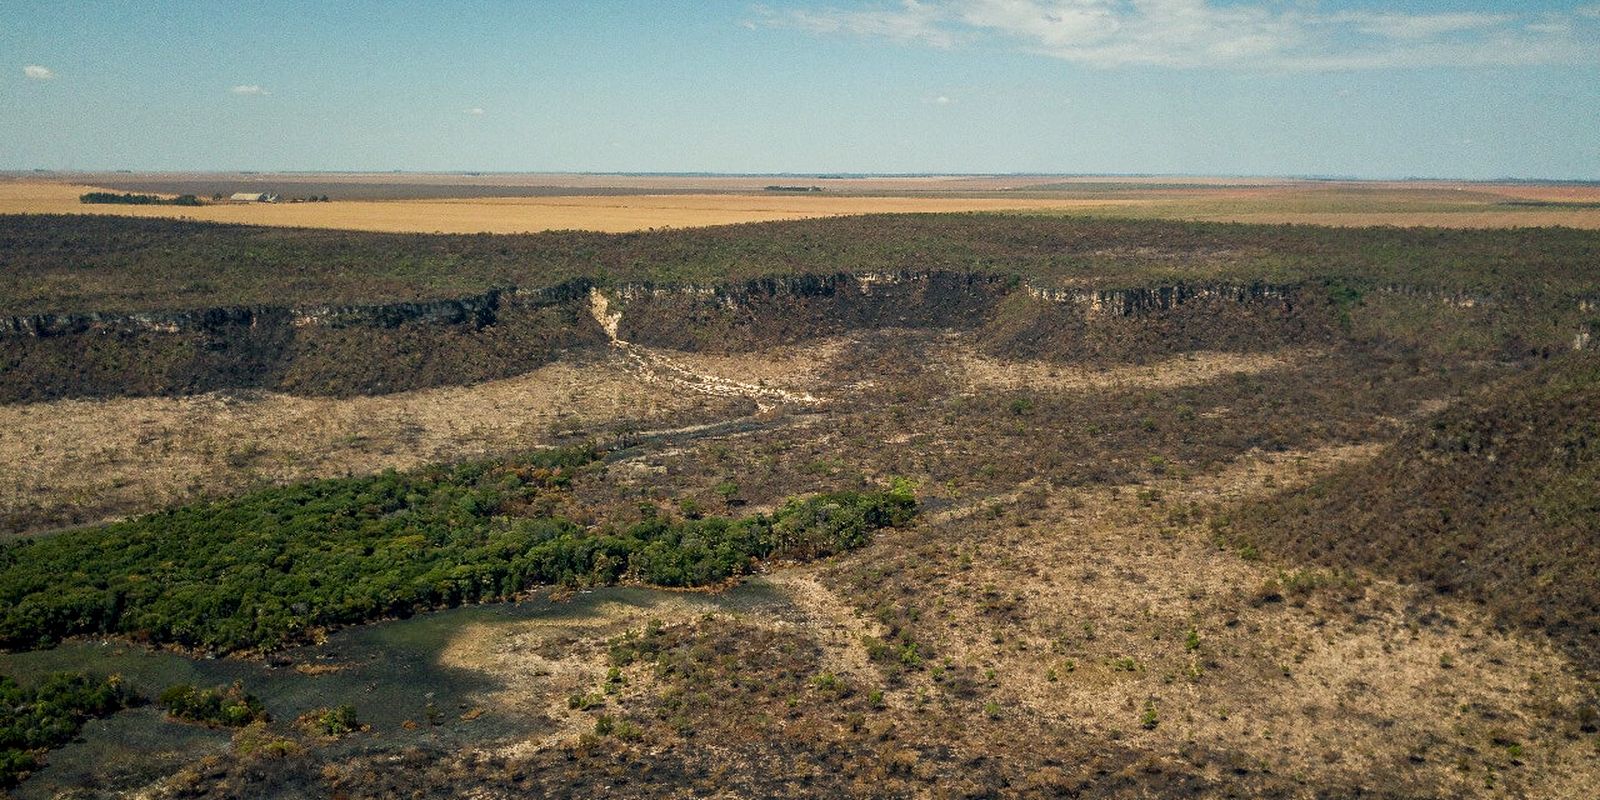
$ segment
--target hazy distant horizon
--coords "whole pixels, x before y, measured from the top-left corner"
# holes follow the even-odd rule
[[[1171,173],[997,172],[846,172],[822,170],[783,172],[723,172],[699,170],[676,171],[531,169],[527,170],[459,169],[422,170],[402,169],[375,170],[357,169],[192,169],[158,170],[120,168],[80,169],[17,168],[0,166],[0,176],[25,177],[30,175],[77,176],[129,175],[136,176],[190,175],[201,176],[253,175],[258,176],[443,176],[454,177],[543,176],[699,178],[801,178],[817,180],[912,179],[931,178],[1034,178],[1076,180],[1080,179],[1141,181],[1166,179],[1204,181],[1246,180],[1263,181],[1378,183],[1522,183],[1600,185],[1600,178],[1573,178],[1526,176],[1505,176],[1482,178],[1451,176],[1407,175],[1384,176],[1268,174]]]

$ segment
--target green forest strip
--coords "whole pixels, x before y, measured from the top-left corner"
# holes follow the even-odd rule
[[[118,676],[104,679],[81,673],[60,673],[48,677],[37,686],[25,687],[6,676],[0,674],[0,788],[13,786],[37,768],[45,751],[71,741],[88,719],[106,716],[139,701]]]
[[[771,515],[691,520],[648,519],[633,525],[586,528],[553,513],[560,495],[578,470],[593,468],[599,454],[585,447],[542,451],[509,461],[484,461],[356,478],[322,480],[260,491],[235,499],[191,505],[114,524],[0,546],[0,644],[11,649],[45,647],[65,636],[107,634],[223,652],[270,650],[305,640],[310,631],[462,604],[506,599],[537,586],[589,586],[633,582],[676,587],[709,585],[748,571],[761,559],[817,557],[863,545],[875,529],[903,524],[915,513],[915,499],[905,485],[877,492],[842,492],[789,501]]]
[[[533,290],[572,281],[725,284],[769,276],[857,272],[942,271],[1009,276],[1109,288],[1178,281],[1259,281],[1297,283],[1336,279],[1363,286],[1406,285],[1458,291],[1580,293],[1594,292],[1593,254],[1600,250],[1600,231],[1564,229],[1454,230],[1415,228],[1345,228],[983,214],[916,214],[851,217],[619,234],[566,231],[524,235],[423,235],[278,228],[97,216],[0,215],[0,313],[130,312],[249,305],[343,305],[459,298],[510,285]]]

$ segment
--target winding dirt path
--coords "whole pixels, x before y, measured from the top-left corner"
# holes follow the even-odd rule
[[[808,393],[747,383],[695,371],[661,352],[623,340],[618,335],[618,326],[622,317],[621,311],[612,311],[609,299],[598,289],[590,288],[590,310],[593,317],[606,333],[612,346],[623,353],[640,379],[646,383],[671,385],[696,393],[719,397],[742,397],[753,401],[762,413],[782,404],[816,405],[820,399]]]

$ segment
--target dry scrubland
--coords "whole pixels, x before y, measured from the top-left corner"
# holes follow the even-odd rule
[[[196,646],[190,630],[150,635],[129,610],[149,581],[172,581],[190,611],[249,626],[265,605],[181,582],[177,564],[242,564],[274,579],[306,565],[273,556],[287,517],[296,546],[354,566],[342,580],[290,584],[277,612],[298,619],[344,601],[344,584],[383,585],[364,565],[408,565],[455,545],[455,531],[482,527],[485,554],[498,558],[553,509],[572,519],[571,543],[603,530],[681,530],[688,551],[719,530],[706,519],[781,512],[789,498],[881,488],[900,477],[916,488],[919,516],[817,559],[792,551],[701,590],[602,595],[603,574],[646,581],[606,553],[567,569],[556,596],[596,590],[584,612],[462,617],[413,613],[528,590],[446,571],[450,599],[362,611],[339,625],[399,616],[368,630],[397,650],[420,628],[443,629],[427,664],[470,689],[457,705],[439,706],[426,682],[374,701],[365,682],[335,700],[384,721],[335,739],[294,723],[301,695],[387,661],[320,628],[291,632],[334,642],[324,651],[272,650],[260,665],[309,682],[264,698],[275,720],[192,744],[171,768],[126,769],[128,743],[180,724],[126,712],[45,760],[97,762],[83,797],[487,797],[1587,797],[1600,782],[1600,609],[1599,426],[1600,361],[1583,336],[1596,326],[1595,234],[1579,231],[1328,230],[1014,217],[920,216],[830,220],[624,236],[400,237],[54,218],[5,223],[15,275],[0,305],[19,314],[2,366],[8,379],[38,381],[37,401],[0,404],[0,513],[19,536],[0,541],[0,592],[31,585],[29,626],[97,641],[96,619],[117,619],[119,643],[96,654],[140,652],[139,637]],[[1467,215],[1511,198],[1588,203],[1582,187],[1501,187],[1432,211],[1452,187],[1414,185],[1307,197],[1294,213]],[[482,458],[459,497],[420,481],[392,491],[331,491],[255,517],[226,516],[287,482]],[[172,322],[161,314],[189,298],[200,304],[400,303],[395,314],[271,327],[276,316]],[[410,301],[581,280],[538,314],[508,304],[456,317]],[[97,529],[47,531],[194,501],[216,501],[118,526],[134,566],[108,601]],[[527,466],[528,447],[594,442],[604,451],[558,471]],[[81,547],[71,575],[28,575],[52,545]],[[1207,186],[1237,211],[1290,186]],[[181,522],[201,552],[138,556]],[[248,357],[301,377],[297,393],[226,360]],[[398,534],[363,546],[317,538],[350,525]],[[18,649],[51,646],[1,614]],[[145,310],[60,323],[43,312]],[[208,508],[250,529],[201,531]],[[20,786],[23,796],[48,796],[50,766]],[[2,673],[39,653],[0,653]],[[529,363],[506,356],[556,341]],[[234,662],[193,658],[185,671]]]
[[[402,176],[425,183],[387,184],[379,176],[351,176],[345,179],[251,176],[247,179],[151,177],[143,180],[115,174],[94,185],[0,178],[0,213],[109,214],[262,225],[372,231],[442,233],[523,233],[553,230],[629,231],[880,213],[930,213],[968,211],[1070,214],[1192,220],[1354,226],[1388,225],[1475,228],[1561,226],[1600,229],[1600,187],[1508,184],[1372,183],[1171,180],[863,179],[859,180],[636,178],[537,176],[502,181],[464,176]],[[274,191],[291,198],[297,192],[331,194],[333,203],[186,207],[82,205],[77,196],[94,190],[189,192]],[[819,195],[759,191],[761,184],[775,182],[828,186]]]
[[[1218,520],[1378,457],[1394,433],[1425,419],[1458,389],[1450,381],[1352,352],[1289,350],[1254,355],[1198,353],[1145,365],[1096,369],[1019,361],[1010,370],[948,333],[886,330],[831,344],[796,385],[830,398],[818,409],[788,409],[743,432],[692,437],[636,451],[574,485],[575,500],[602,518],[678,513],[687,498],[713,514],[731,509],[718,485],[736,479],[740,508],[758,507],[789,491],[873,483],[887,473],[916,475],[926,512],[916,527],[882,533],[868,547],[813,565],[784,565],[752,581],[778,594],[777,605],[755,613],[709,613],[697,603],[607,604],[588,616],[460,628],[439,655],[443,665],[491,680],[460,712],[464,718],[493,710],[547,721],[536,736],[466,748],[342,755],[315,747],[281,761],[232,756],[198,763],[172,778],[159,796],[322,791],[377,798],[402,790],[442,796],[471,785],[487,797],[545,794],[796,796],[1340,796],[1579,797],[1600,778],[1600,745],[1581,712],[1592,699],[1592,677],[1541,634],[1502,624],[1476,602],[1394,579],[1386,564],[1350,569],[1315,566],[1238,549],[1219,536]],[[730,378],[760,380],[762,353],[741,370],[739,358],[708,361]],[[1340,397],[1351,382],[1390,387],[1368,398]]]
[[[747,414],[756,408],[750,398],[698,392],[695,386],[662,382],[627,358],[601,357],[555,363],[518,377],[477,384],[354,398],[311,398],[268,392],[216,392],[187,397],[114,398],[0,405],[0,463],[11,465],[0,491],[0,521],[15,532],[91,523],[263,485],[419,466],[564,443],[582,435],[609,439],[684,428]],[[980,354],[957,333],[937,355],[941,367],[969,393],[1074,389],[1079,391],[1177,386],[1284,366],[1308,353],[1302,349],[1268,354],[1198,353],[1146,365],[1094,369],[1034,361],[1001,361]],[[817,396],[823,402],[871,386],[870,377],[839,386],[824,382],[818,375],[856,341],[837,338],[807,345],[720,356],[667,351],[662,355],[700,375]]]

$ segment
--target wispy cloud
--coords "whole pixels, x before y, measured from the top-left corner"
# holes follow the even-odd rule
[[[253,96],[264,96],[271,93],[261,86],[254,84],[243,84],[232,86],[229,90],[229,92],[236,95]]]
[[[747,25],[796,29],[819,34],[846,34],[890,39],[908,43],[918,43],[946,49],[956,43],[957,35],[945,27],[946,10],[939,4],[920,2],[916,0],[903,0],[898,6],[855,10],[826,9],[818,10],[793,9],[779,10],[766,6],[756,6],[753,10],[758,19],[747,21]]]
[[[463,110],[463,113],[472,116],[482,116],[485,114],[485,110],[480,107],[471,107]]]
[[[1600,5],[1586,5],[1567,12],[1493,13],[1322,12],[1314,2],[1286,3],[1268,0],[964,0],[905,0],[897,5],[873,4],[823,10],[756,6],[750,23],[763,27],[797,29],[821,35],[846,34],[942,47],[997,42],[1030,52],[1101,68],[1139,65],[1184,68],[1217,67],[1293,70],[1344,70],[1439,66],[1505,66],[1600,63]]]
[[[56,75],[53,70],[41,65],[25,65],[23,69],[24,76],[29,79],[42,81],[55,79]]]

